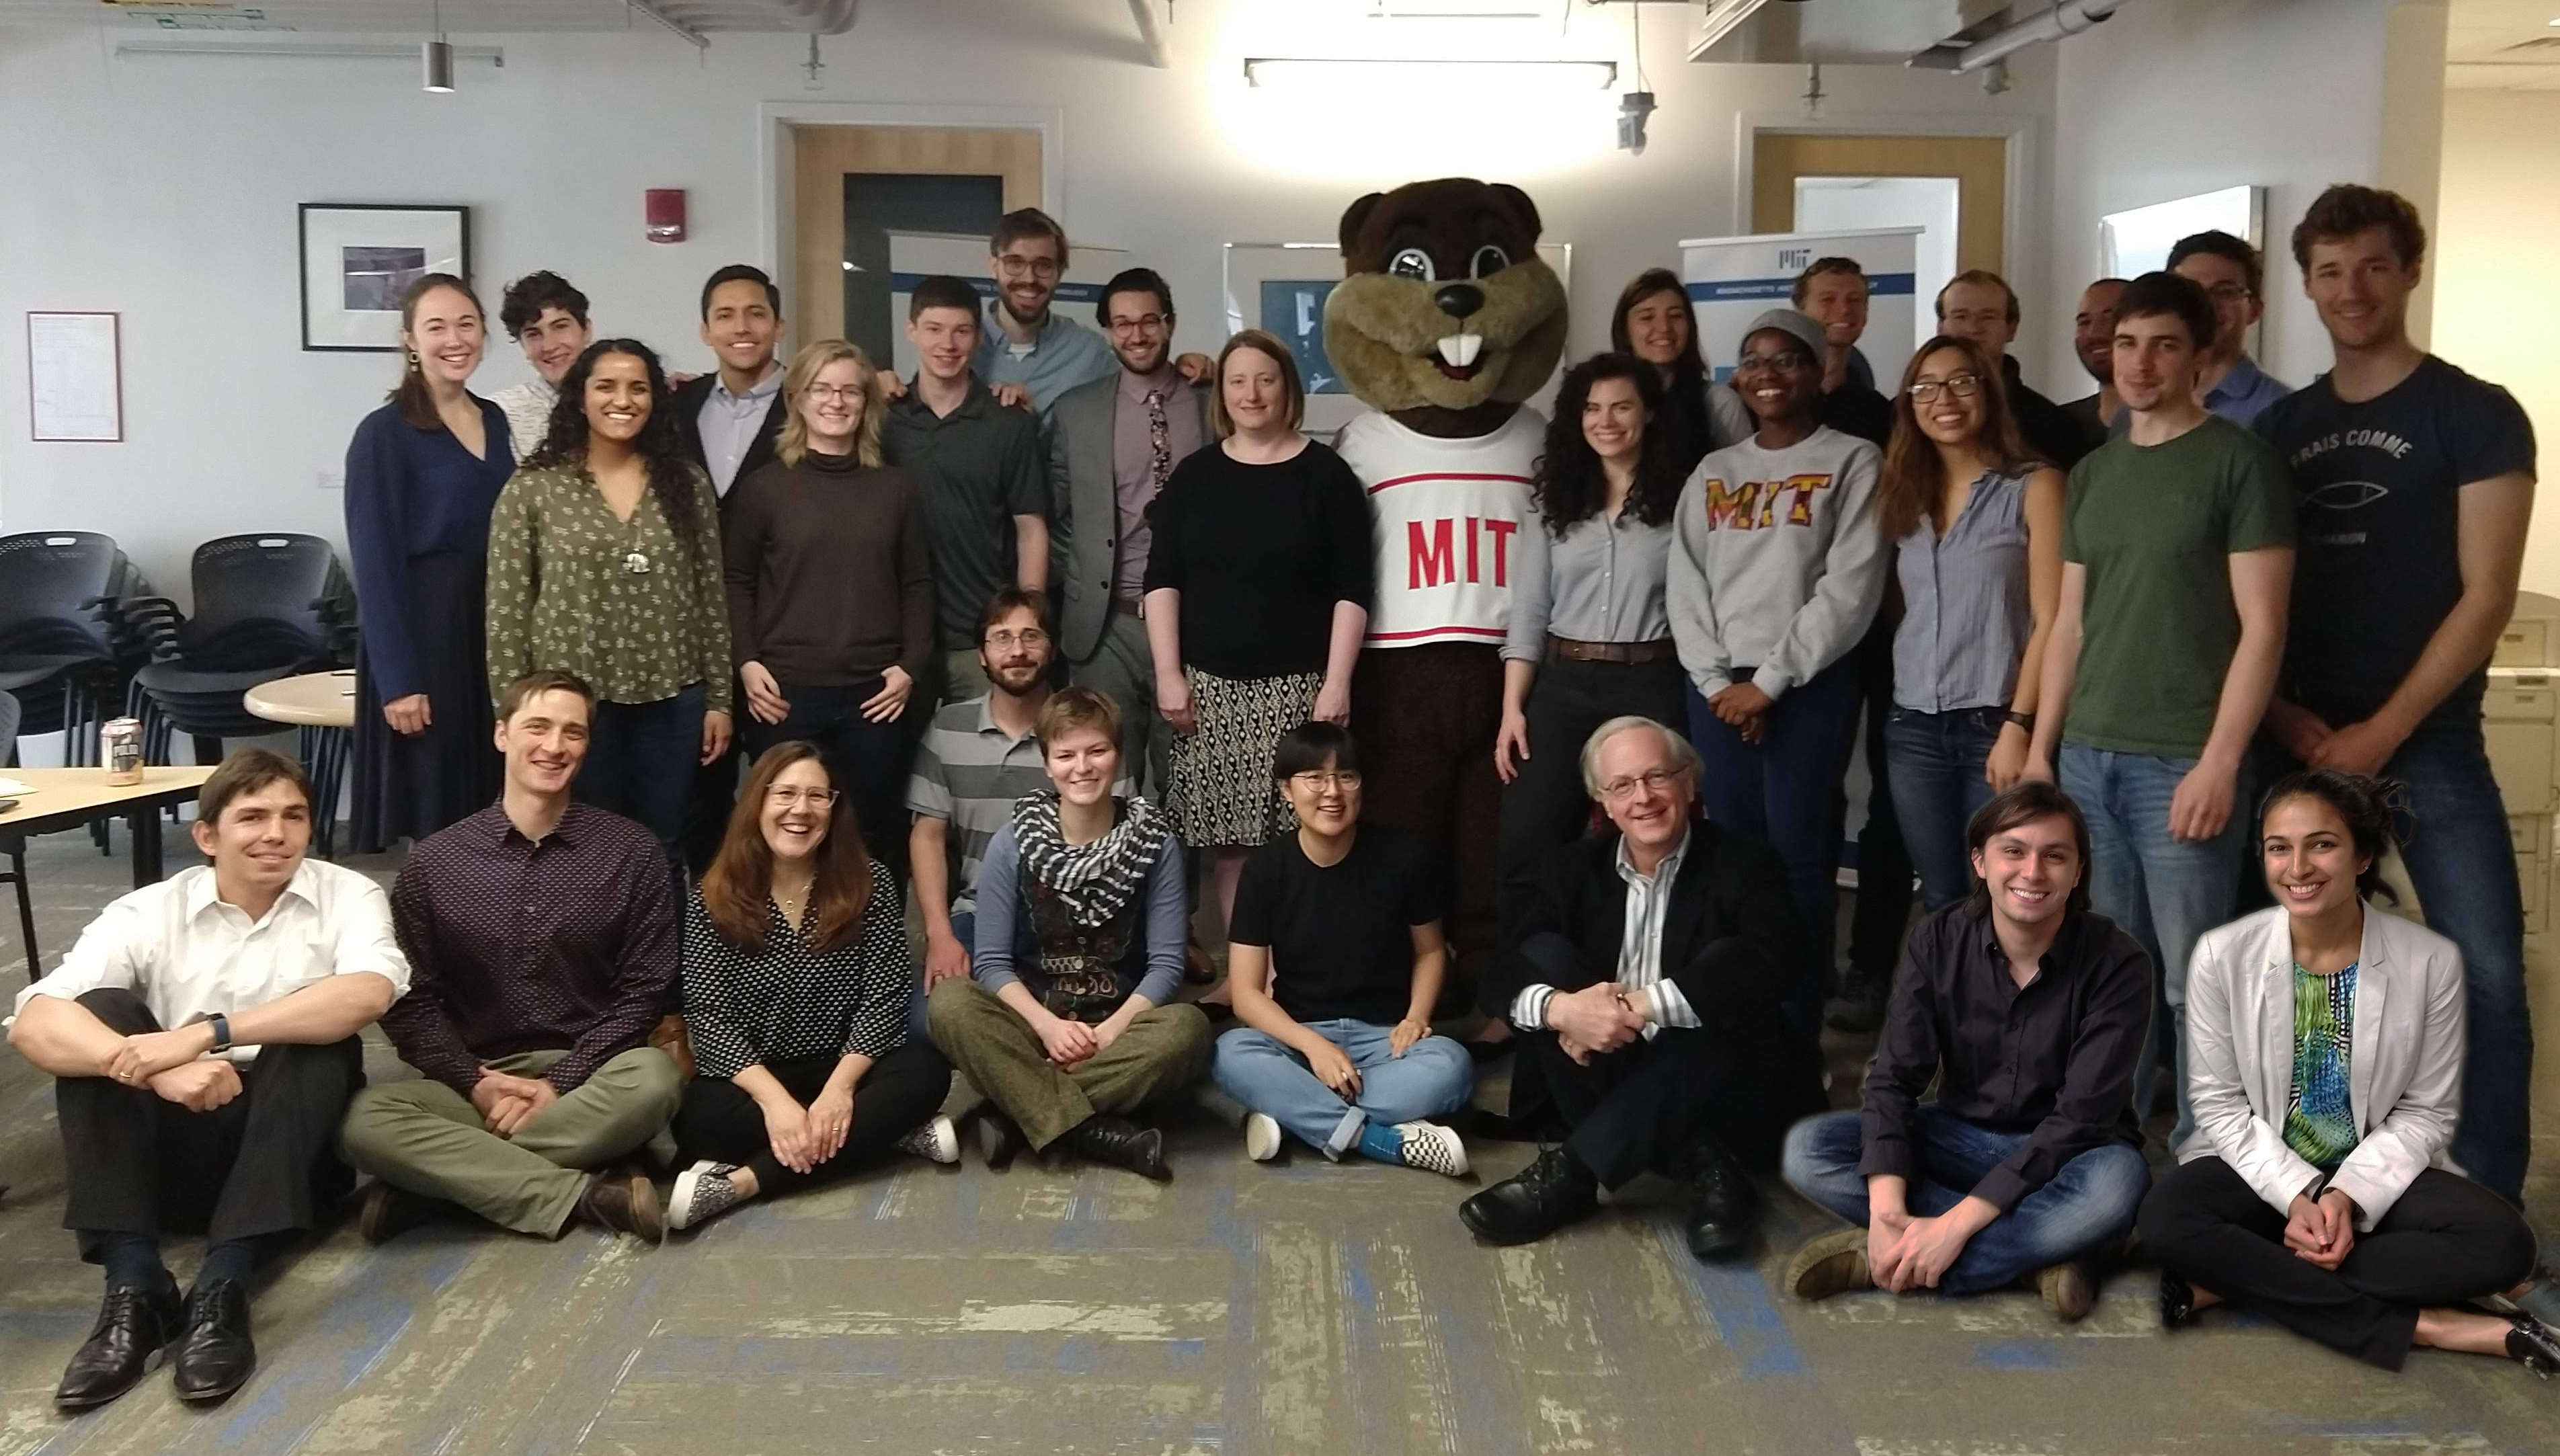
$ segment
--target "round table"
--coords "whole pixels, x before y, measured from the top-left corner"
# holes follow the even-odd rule
[[[300,728],[302,758],[319,800],[313,807],[315,848],[322,859],[334,859],[337,808],[355,718],[356,675],[351,669],[296,675],[259,684],[243,693],[243,708],[258,718]]]

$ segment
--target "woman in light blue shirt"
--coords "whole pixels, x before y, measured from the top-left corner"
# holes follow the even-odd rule
[[[1877,522],[1886,540],[1898,544],[1895,572],[1903,611],[1893,641],[1894,707],[1883,731],[1892,801],[1929,909],[1951,904],[1972,891],[1965,826],[1974,811],[2021,776],[2032,734],[2040,662],[2059,595],[2064,478],[2026,456],[1996,366],[1971,342],[1942,334],[1916,354],[1893,401],[1894,429],[1882,463]]]

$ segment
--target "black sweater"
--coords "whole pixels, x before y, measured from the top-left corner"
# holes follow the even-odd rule
[[[1154,534],[1145,582],[1147,590],[1178,589],[1184,663],[1222,678],[1248,679],[1321,672],[1326,667],[1334,603],[1347,600],[1367,608],[1372,591],[1372,527],[1368,504],[1353,471],[1330,447],[1311,440],[1299,454],[1273,465],[1239,463],[1213,442],[1179,463],[1150,511]]]

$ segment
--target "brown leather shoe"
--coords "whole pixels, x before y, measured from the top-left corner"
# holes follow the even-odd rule
[[[376,1245],[386,1242],[414,1227],[433,1219],[441,1207],[436,1201],[399,1189],[377,1179],[362,1191],[358,1218],[358,1230],[367,1243]]]
[[[2045,1305],[2058,1321],[2066,1324],[2077,1323],[2088,1315],[2094,1306],[2098,1290],[2098,1278],[2094,1266],[2085,1260],[2070,1260],[2040,1269],[2036,1276],[2036,1286]]]
[[[627,1169],[613,1169],[592,1176],[577,1205],[575,1216],[593,1224],[642,1239],[654,1245],[664,1243],[666,1227],[662,1207],[653,1183],[643,1174]]]

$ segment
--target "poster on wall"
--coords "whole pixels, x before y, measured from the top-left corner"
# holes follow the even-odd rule
[[[1796,233],[1681,241],[1681,275],[1695,310],[1702,354],[1719,380],[1730,376],[1744,330],[1763,310],[1790,305],[1795,279],[1816,257],[1846,256],[1857,260],[1869,279],[1869,316],[1859,347],[1883,388],[1898,380],[1919,340],[1916,335],[1915,259],[1920,228]]]
[[[889,231],[887,237],[891,270],[891,315],[896,324],[891,365],[898,376],[912,378],[918,363],[914,346],[907,340],[903,326],[914,287],[923,278],[939,274],[955,276],[970,284],[983,301],[996,298],[996,280],[988,275],[989,257],[987,236]],[[1128,249],[1078,242],[1073,246],[1068,265],[1052,297],[1051,306],[1080,325],[1097,329],[1096,312],[1102,298],[1102,285],[1128,265]]]
[[[27,317],[30,370],[31,438],[37,441],[116,442],[122,440],[118,314],[111,312],[30,312]]]
[[[1326,299],[1342,278],[1341,247],[1333,243],[1229,243],[1224,245],[1224,295],[1225,336],[1253,327],[1271,333],[1289,347],[1307,395],[1305,429],[1314,434],[1329,434],[1364,411],[1332,368],[1322,343]],[[1537,250],[1569,290],[1571,249],[1568,243],[1540,243]]]
[[[2232,234],[2263,249],[2265,188],[2245,184],[2104,215],[2100,224],[2100,276],[2130,278],[2167,267],[2168,254],[2178,241],[2200,232],[2219,231]],[[2263,353],[2264,320],[2251,328],[2247,347],[2252,356]]]
[[[305,203],[299,209],[302,349],[311,352],[398,352],[400,348],[399,311],[402,294],[420,275],[445,272],[469,281],[468,207]]]

